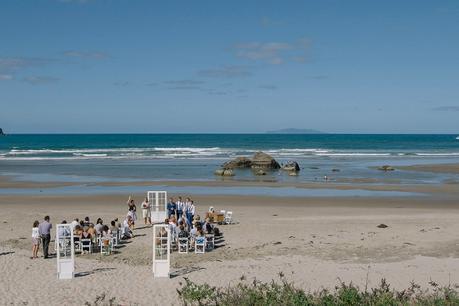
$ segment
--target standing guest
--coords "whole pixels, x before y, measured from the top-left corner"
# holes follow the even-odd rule
[[[144,201],[142,203],[142,213],[144,220],[144,224],[146,225],[148,224],[146,223],[151,224],[151,206],[149,202],[148,197],[146,197]]]
[[[50,232],[52,228],[52,224],[48,221],[50,221],[50,217],[45,215],[44,220],[44,221],[40,223],[38,227],[39,229],[39,234],[42,240],[43,246],[43,251],[44,257],[45,259],[49,258],[48,249],[49,249],[49,245],[51,238],[51,234]]]
[[[182,200],[182,197],[179,196],[177,202],[176,201],[177,217],[179,221],[182,218],[183,214],[183,208],[184,204]]]
[[[130,198],[128,213],[129,216],[131,216],[132,222],[131,226],[132,226],[133,229],[135,225],[135,223],[137,220],[136,210],[136,206],[134,201],[130,196],[129,200]]]
[[[32,255],[31,259],[32,259],[38,258],[38,253],[40,242],[40,237],[39,230],[38,225],[39,227],[39,221],[35,221],[33,224],[32,233]]]
[[[189,207],[190,215],[190,221],[191,223],[194,218],[196,214],[196,208],[194,204],[194,201],[192,200],[191,199]]]
[[[167,203],[168,219],[169,218],[172,216],[176,217],[177,204],[175,203],[173,198],[172,197],[168,200],[170,201]]]
[[[184,206],[184,210],[186,217],[186,221],[189,227],[192,227],[192,220],[193,222],[192,213],[192,203],[190,198],[186,198],[185,204]]]

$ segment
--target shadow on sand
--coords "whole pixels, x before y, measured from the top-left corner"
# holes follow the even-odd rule
[[[198,271],[206,269],[202,267],[198,267],[194,266],[195,267],[189,267],[180,269],[170,273],[170,277],[171,279],[177,277],[181,276],[197,271]]]
[[[88,271],[75,273],[75,278],[79,277],[83,277],[94,274],[100,272],[108,271],[113,270],[115,270],[115,268],[98,268],[91,271]]]

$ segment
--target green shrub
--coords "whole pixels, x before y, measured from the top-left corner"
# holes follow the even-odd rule
[[[435,282],[430,283],[432,290],[423,290],[413,282],[409,288],[401,291],[391,289],[386,280],[382,279],[378,287],[362,290],[355,285],[342,282],[332,291],[325,289],[314,292],[307,292],[295,287],[293,283],[286,281],[281,274],[280,282],[272,281],[268,283],[263,283],[255,280],[251,283],[245,282],[243,277],[236,285],[224,287],[212,287],[207,284],[197,284],[187,279],[177,291],[184,305],[194,305],[243,306],[247,305],[254,306],[276,305],[289,306],[307,305],[342,306],[364,305],[373,306],[406,305],[431,305],[446,306],[459,305],[459,297],[456,287],[440,287]]]

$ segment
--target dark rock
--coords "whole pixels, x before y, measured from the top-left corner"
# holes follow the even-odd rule
[[[387,165],[382,165],[384,166],[378,167],[378,170],[385,171],[393,171],[396,169],[391,166]]]
[[[279,241],[278,242],[274,242],[273,245],[279,245],[283,243]]]
[[[0,129],[0,136],[5,136],[4,132],[3,131],[1,127]]]
[[[340,172],[340,169],[334,168],[330,171],[335,172]]]
[[[222,166],[224,169],[243,168],[249,168],[252,166],[252,162],[249,158],[245,157],[238,157],[230,161],[224,163]]]
[[[252,159],[252,166],[250,166],[254,169],[279,169],[280,167],[279,163],[271,156],[270,155],[263,152],[259,152],[255,153]]]
[[[300,171],[300,169],[299,164],[295,161],[290,161],[281,167],[283,168],[281,169],[288,171],[292,171],[296,172]]]
[[[384,224],[380,224],[376,227],[381,228],[387,228],[388,226]]]

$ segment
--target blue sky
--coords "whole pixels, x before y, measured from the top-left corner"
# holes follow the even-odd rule
[[[459,133],[459,1],[182,1],[48,0],[24,1],[0,1],[0,127],[10,133],[43,132],[135,132],[144,133],[167,132],[255,132],[291,127],[316,129],[328,132],[368,133]]]

